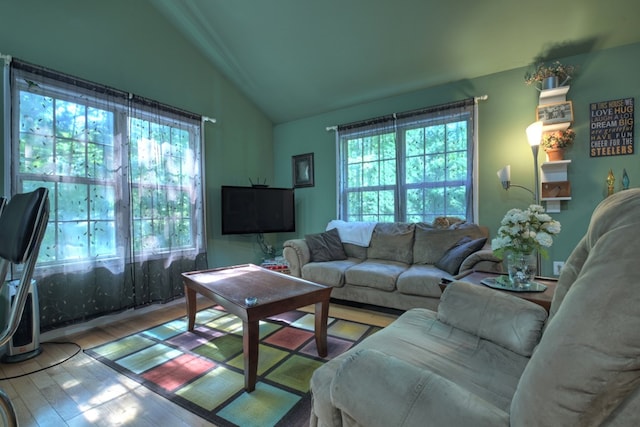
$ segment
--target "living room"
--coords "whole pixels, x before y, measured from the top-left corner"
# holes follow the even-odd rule
[[[478,222],[489,227],[494,235],[505,212],[512,207],[526,207],[531,199],[529,193],[515,189],[503,191],[495,172],[507,164],[511,165],[513,183],[533,188],[531,153],[524,130],[534,120],[539,91],[524,83],[524,75],[531,67],[520,67],[473,79],[456,81],[430,88],[424,88],[286,122],[274,122],[202,56],[199,51],[176,31],[154,7],[143,3],[120,5],[73,3],[63,8],[47,3],[30,1],[3,5],[5,21],[0,28],[3,42],[0,52],[35,64],[139,94],[181,108],[215,118],[217,123],[205,123],[208,262],[211,267],[260,260],[261,256],[253,239],[220,235],[219,190],[221,185],[249,185],[249,179],[266,179],[273,187],[291,187],[291,156],[312,152],[315,160],[315,186],[296,190],[297,233],[269,236],[277,247],[288,238],[321,231],[336,214],[335,134],[326,130],[330,126],[454,101],[475,96],[488,95],[488,99],[479,103],[479,207]],[[589,103],[636,96],[637,86],[634,73],[639,45],[635,43],[605,50],[596,50],[558,59],[576,66],[578,71],[567,96],[573,103],[576,141],[568,155],[572,162],[568,171],[572,187],[572,201],[562,203],[562,211],[554,216],[563,224],[562,236],[551,249],[542,267],[543,274],[552,275],[552,261],[565,259],[586,227],[586,215],[606,194],[606,180],[609,169],[613,171],[619,189],[623,168],[627,171],[634,187],[634,155],[590,157],[588,148],[589,134]],[[70,37],[74,38],[73,48],[61,49]],[[87,37],[74,37],[75,31],[86,33]],[[550,48],[540,45],[540,53]]]
[[[91,2],[72,0],[60,2],[23,0],[1,2],[0,53],[65,73],[138,94],[180,108],[214,118],[216,123],[204,123],[205,142],[207,257],[209,267],[261,261],[262,254],[253,237],[224,236],[220,232],[220,185],[249,185],[249,179],[264,179],[274,187],[291,187],[291,157],[305,153],[314,153],[315,186],[296,190],[297,231],[293,233],[267,236],[275,247],[281,247],[285,240],[324,230],[327,223],[336,217],[336,169],[335,134],[326,127],[487,94],[488,100],[479,101],[478,222],[488,227],[493,236],[505,212],[514,207],[525,208],[530,202],[530,194],[515,188],[504,191],[495,172],[510,163],[513,183],[533,188],[533,164],[524,129],[534,121],[539,91],[524,83],[524,75],[531,68],[520,65],[487,75],[450,80],[433,87],[398,88],[394,93],[384,92],[380,97],[320,111],[314,114],[281,121],[272,118],[244,93],[251,87],[238,87],[218,69],[153,5],[145,1]],[[598,40],[558,40],[560,47],[566,42],[575,42],[578,47],[554,58],[579,68],[567,96],[573,103],[576,141],[567,156],[573,161],[568,170],[573,199],[562,203],[560,212],[552,215],[562,223],[562,231],[542,265],[543,275],[554,276],[552,261],[564,261],[585,232],[591,210],[607,195],[607,174],[612,169],[616,179],[615,190],[620,192],[623,169],[630,175],[631,187],[638,187],[637,154],[591,157],[589,151],[590,126],[589,105],[597,102],[636,97],[640,89],[636,74],[640,66],[640,36],[614,47],[598,50]],[[612,9],[619,28],[637,27],[632,20],[639,10],[637,3],[628,1]],[[567,2],[562,14],[586,13]],[[515,45],[522,38],[536,38],[535,34],[521,35],[516,31],[510,37]],[[8,188],[9,174],[3,161],[2,188]],[[537,54],[544,54],[551,46],[540,45]],[[8,131],[1,122],[3,136]]]

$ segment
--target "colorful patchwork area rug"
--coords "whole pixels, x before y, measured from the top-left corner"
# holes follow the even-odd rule
[[[219,426],[304,426],[308,424],[310,411],[309,381],[313,371],[327,361],[349,349],[366,337],[381,328],[334,318],[328,320],[328,356],[320,359],[317,354],[314,333],[314,315],[300,311],[287,312],[260,322],[260,333],[258,379],[255,390],[250,393],[244,392],[244,377],[242,323],[240,319],[218,306],[198,311],[194,332],[187,332],[186,316],[94,348],[85,350],[85,353],[179,405]]]

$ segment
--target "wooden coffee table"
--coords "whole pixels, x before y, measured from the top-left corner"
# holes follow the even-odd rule
[[[189,331],[194,330],[196,310],[196,294],[200,293],[223,307],[229,312],[243,320],[243,345],[245,380],[245,389],[248,393],[255,389],[258,362],[259,320],[315,303],[315,339],[319,357],[325,357],[327,353],[327,323],[331,288],[291,276],[268,270],[252,264],[182,273],[186,298],[186,303]],[[248,299],[255,298],[255,304]]]
[[[535,303],[543,307],[549,312],[552,299],[556,289],[557,279],[544,277],[536,277],[534,280],[545,285],[548,288],[543,292],[516,292],[505,290],[495,290],[499,292],[504,292],[518,297]],[[501,274],[478,271],[472,271],[467,275],[456,280],[472,283],[476,285],[485,286],[480,282],[484,279],[489,278],[496,278]],[[445,282],[440,284],[443,291],[446,286]]]

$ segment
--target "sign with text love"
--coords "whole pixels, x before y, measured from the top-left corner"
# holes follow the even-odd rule
[[[634,153],[634,98],[625,98],[622,99],[600,102],[590,104],[590,157],[600,157],[620,155],[628,155]]]

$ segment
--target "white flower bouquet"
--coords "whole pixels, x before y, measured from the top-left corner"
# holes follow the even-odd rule
[[[492,240],[492,249],[495,255],[502,259],[506,252],[525,253],[531,253],[536,250],[545,257],[547,256],[546,248],[550,247],[553,242],[553,236],[558,234],[561,230],[561,226],[559,222],[551,218],[544,210],[543,206],[531,204],[527,210],[512,209],[507,212],[502,221],[497,233],[497,237]]]

